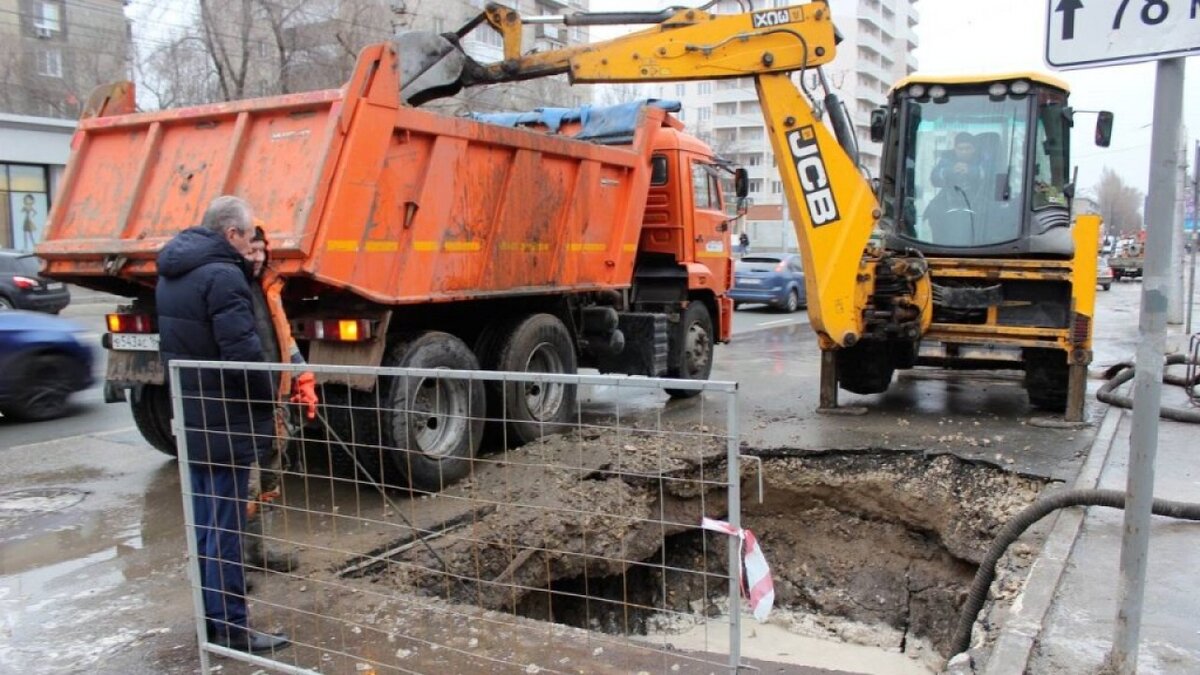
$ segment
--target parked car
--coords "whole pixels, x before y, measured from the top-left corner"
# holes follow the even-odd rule
[[[72,321],[40,313],[21,311],[0,312],[0,415],[27,420],[45,420],[63,415],[68,410],[68,398],[72,393],[88,388],[93,382],[94,354],[92,348],[81,341],[79,335],[84,330]]]
[[[1098,259],[1097,274],[1097,284],[1105,291],[1109,291],[1114,280],[1114,275],[1113,271],[1109,265],[1107,259],[1102,257]]]
[[[793,312],[806,305],[805,279],[799,255],[790,253],[751,253],[736,261],[734,285],[730,292],[735,308],[745,303],[764,303],[782,311]]]
[[[34,254],[8,249],[0,249],[0,311],[15,309],[36,311],[57,314],[70,303],[70,294],[64,283],[46,279],[40,276],[40,261]]]

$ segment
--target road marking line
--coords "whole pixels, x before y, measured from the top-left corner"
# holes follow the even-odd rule
[[[757,323],[756,326],[770,326],[783,324],[787,323],[791,323],[797,321],[794,319],[781,319],[777,320]]]
[[[12,446],[10,450],[26,449],[35,448],[42,445],[46,445],[54,443],[61,443],[66,441],[92,439],[109,435],[114,435],[138,430],[136,426],[129,426],[103,431],[64,437],[16,446]]]

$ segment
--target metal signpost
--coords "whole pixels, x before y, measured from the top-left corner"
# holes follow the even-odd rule
[[[1157,60],[1150,166],[1145,255],[1134,390],[1134,404],[1120,568],[1119,603],[1113,645],[1106,668],[1122,675],[1136,674],[1138,645],[1145,586],[1165,340],[1166,317],[1170,283],[1169,277],[1183,97],[1184,55],[1200,54],[1200,0],[1048,0],[1045,61],[1054,69],[1072,69]]]

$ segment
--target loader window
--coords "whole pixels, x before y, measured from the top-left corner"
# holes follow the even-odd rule
[[[990,97],[985,93],[952,93],[940,99],[906,99],[903,195],[905,220],[903,234],[918,241],[945,247],[989,246],[1017,239],[1020,234],[1023,210],[1026,140],[1029,104],[1028,97]]]
[[[1032,204],[1033,209],[1037,210],[1052,206],[1067,207],[1068,201],[1064,191],[1069,178],[1069,148],[1070,124],[1064,112],[1065,98],[1060,92],[1042,91],[1038,93],[1036,133],[1033,155],[1034,166]]]

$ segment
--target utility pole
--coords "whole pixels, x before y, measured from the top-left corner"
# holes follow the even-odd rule
[[[1185,296],[1184,269],[1186,260],[1185,247],[1186,240],[1185,223],[1185,208],[1187,180],[1187,158],[1185,134],[1181,132],[1178,150],[1178,165],[1176,183],[1176,199],[1172,222],[1172,252],[1170,270],[1170,289],[1168,311],[1168,324],[1178,326],[1184,323]]]
[[[1154,484],[1165,343],[1171,251],[1181,114],[1183,107],[1184,57],[1157,60],[1150,167],[1146,241],[1135,377],[1133,389],[1134,399],[1118,591],[1119,605],[1108,666],[1115,675],[1136,675],[1140,631],[1143,611]]]
[[[1194,329],[1192,321],[1195,297],[1195,283],[1197,256],[1197,250],[1200,246],[1200,140],[1196,140],[1194,159],[1192,165],[1192,229],[1190,235],[1190,254],[1189,277],[1187,288],[1187,294],[1185,332],[1190,335]]]

